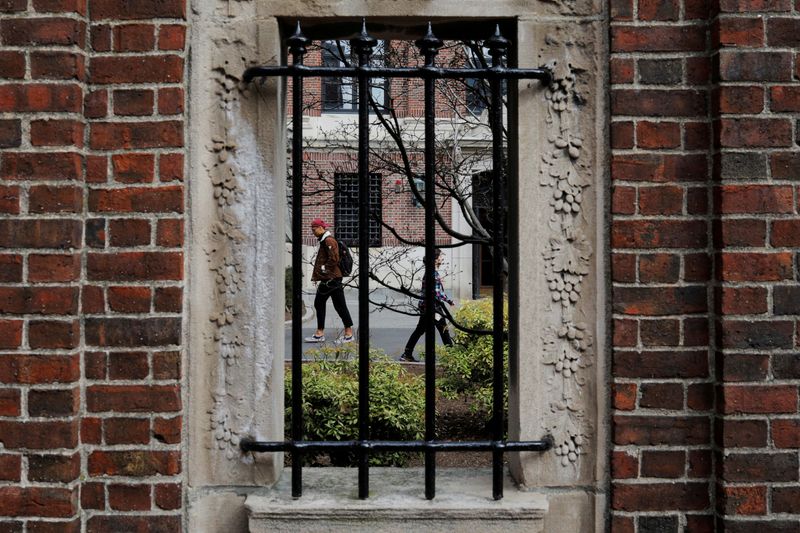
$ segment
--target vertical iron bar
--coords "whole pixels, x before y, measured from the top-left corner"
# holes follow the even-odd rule
[[[493,398],[492,435],[493,441],[502,441],[504,434],[504,329],[504,282],[503,271],[504,217],[502,216],[503,144],[502,128],[503,124],[502,109],[502,81],[498,76],[490,80],[491,102],[490,124],[493,140],[492,158],[493,162],[492,206],[493,216],[493,349]],[[495,34],[484,43],[489,49],[492,60],[492,70],[503,71],[502,58],[508,47],[508,41],[502,36],[498,24]],[[493,450],[493,496],[495,500],[503,498],[503,454],[501,450]]]
[[[292,293],[292,440],[300,442],[303,438],[302,387],[302,290],[302,194],[303,190],[302,175],[302,122],[303,80],[301,76],[295,74],[292,78],[293,85],[292,96],[292,274],[293,278]],[[298,20],[295,32],[287,41],[294,64],[302,64],[308,39],[302,34]],[[292,455],[292,497],[302,496],[302,453],[296,450]]]
[[[369,331],[369,255],[370,233],[369,223],[370,215],[369,129],[369,77],[362,71],[358,71],[358,120],[359,124],[358,153],[359,193],[359,331],[358,339],[359,349],[359,440],[366,442],[369,438],[369,375],[370,369],[369,350],[370,346]],[[368,35],[365,23],[362,19],[362,28],[359,36],[351,40],[351,46],[357,53],[359,67],[367,66],[376,43],[375,39]],[[359,453],[358,491],[360,499],[367,499],[369,491],[369,453],[362,447]]]
[[[425,340],[425,440],[434,441],[436,437],[435,415],[436,397],[435,367],[436,363],[435,345],[435,281],[434,277],[435,263],[435,84],[435,79],[429,75],[424,78],[425,161],[425,270],[424,274],[425,284],[424,302]],[[434,67],[434,59],[443,42],[434,36],[429,21],[427,34],[416,42],[424,57],[426,70]],[[428,449],[425,453],[425,495],[427,499],[434,499],[435,493],[436,452]]]

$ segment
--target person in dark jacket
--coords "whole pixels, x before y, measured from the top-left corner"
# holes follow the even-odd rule
[[[326,341],[324,333],[327,301],[330,298],[344,325],[344,335],[335,341],[339,344],[353,342],[353,323],[345,299],[342,281],[343,275],[339,266],[339,247],[336,240],[328,229],[328,225],[321,218],[316,218],[311,223],[311,229],[314,235],[318,238],[320,245],[315,261],[311,280],[317,283],[317,289],[314,305],[317,317],[317,328],[315,334],[305,338],[305,342],[318,343]]]
[[[437,248],[434,254],[434,323],[441,337],[443,343],[447,346],[451,346],[453,343],[449,333],[444,315],[440,310],[444,304],[454,305],[454,303],[444,291],[442,281],[438,270],[442,262],[442,254],[441,250]],[[400,358],[401,361],[414,362],[417,360],[413,357],[413,350],[421,336],[425,333],[425,280],[423,276],[422,291],[423,296],[418,305],[420,313],[420,319],[415,329],[412,333],[405,347],[404,352]]]

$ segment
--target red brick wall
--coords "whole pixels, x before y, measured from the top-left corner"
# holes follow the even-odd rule
[[[180,528],[181,486],[181,421],[180,358],[183,264],[183,186],[185,31],[183,0],[136,2],[114,0],[2,0],[0,8],[0,358],[0,531],[112,531]]]
[[[612,181],[613,375],[612,528],[614,532],[689,531],[799,531],[800,519],[798,384],[800,377],[796,327],[797,307],[796,228],[800,228],[795,184],[800,174],[796,113],[800,110],[800,93],[797,48],[800,29],[799,6],[787,0],[766,2],[724,0],[708,5],[701,1],[611,0]]]

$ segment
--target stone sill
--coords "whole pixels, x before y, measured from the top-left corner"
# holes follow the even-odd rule
[[[519,491],[507,475],[503,500],[496,501],[491,498],[491,471],[487,469],[437,469],[437,497],[429,502],[424,497],[424,469],[372,468],[370,472],[370,499],[361,501],[357,497],[357,470],[353,468],[303,468],[304,496],[294,500],[290,494],[290,473],[287,469],[276,486],[261,493],[248,495],[245,504],[249,519],[250,533],[283,532],[349,532],[373,531],[405,533],[409,531],[432,532],[472,531],[537,533],[542,531],[548,504],[545,495]]]

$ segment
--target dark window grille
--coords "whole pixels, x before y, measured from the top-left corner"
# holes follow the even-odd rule
[[[349,42],[357,58],[357,66],[329,66],[313,67],[302,65],[309,41],[302,33],[298,22],[295,32],[287,41],[293,65],[251,67],[244,73],[243,80],[248,83],[257,77],[291,76],[292,82],[292,111],[295,126],[292,130],[292,243],[302,243],[302,185],[303,137],[301,116],[303,111],[303,79],[311,77],[356,78],[360,95],[367,94],[371,78],[420,78],[424,80],[425,164],[424,220],[425,224],[426,287],[425,292],[426,354],[435,354],[434,304],[435,197],[435,79],[488,79],[491,104],[489,118],[492,135],[492,209],[495,214],[503,212],[503,180],[504,172],[502,91],[504,80],[539,79],[545,86],[552,80],[548,69],[506,68],[504,61],[510,42],[502,36],[498,25],[494,35],[482,43],[491,57],[491,67],[443,68],[435,66],[435,58],[443,43],[433,33],[430,22],[426,34],[416,42],[425,64],[418,67],[371,67],[370,59],[378,41],[367,33],[365,22],[359,35]],[[302,456],[315,451],[354,451],[358,456],[358,498],[367,499],[369,491],[369,454],[387,451],[422,451],[425,458],[425,498],[435,498],[436,453],[455,451],[484,451],[492,453],[493,497],[499,500],[503,495],[503,456],[504,452],[543,451],[553,447],[552,437],[547,436],[537,441],[509,441],[504,438],[504,342],[508,336],[504,329],[503,253],[495,253],[493,257],[493,330],[480,334],[491,334],[493,341],[493,378],[492,439],[487,441],[455,442],[437,440],[435,422],[435,355],[425,359],[425,435],[423,441],[383,441],[370,439],[369,408],[369,255],[361,253],[358,264],[359,316],[358,354],[359,372],[359,439],[352,441],[306,441],[303,434],[302,381],[301,289],[298,282],[292,294],[292,407],[291,440],[267,442],[242,439],[241,450],[248,452],[292,452],[292,496],[302,496]],[[370,123],[368,98],[357,100],[358,116],[358,154],[359,228],[368,227],[372,208],[369,166],[369,135]],[[503,247],[506,221],[499,215],[492,225],[492,240],[495,247]],[[292,249],[292,279],[300,279],[302,274],[302,247],[296,244]],[[371,237],[369,232],[359,232],[358,247],[368,249]]]
[[[357,247],[359,239],[359,177],[357,173],[336,173],[334,177],[335,183],[334,206],[334,224],[337,238],[341,239],[350,247]],[[371,214],[369,222],[369,247],[380,247],[382,243],[382,227],[380,223],[382,215],[382,178],[380,174],[370,173],[370,206]]]

